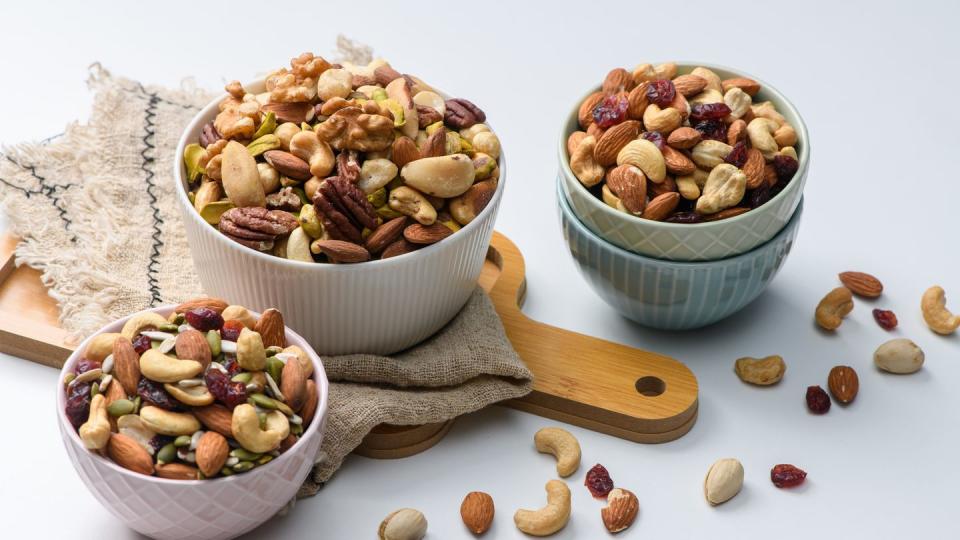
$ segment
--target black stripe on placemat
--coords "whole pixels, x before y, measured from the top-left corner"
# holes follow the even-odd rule
[[[152,213],[153,222],[152,227],[153,231],[151,235],[152,243],[147,272],[148,287],[151,295],[150,306],[155,306],[162,301],[159,289],[157,274],[159,264],[160,250],[163,245],[161,225],[164,223],[157,205],[158,199],[156,195],[155,172],[151,169],[155,163],[155,157],[151,154],[156,147],[154,143],[155,135],[155,121],[157,104],[162,101],[157,95],[148,93],[149,99],[144,112],[144,135],[142,139],[144,147],[140,154],[142,158],[141,170],[145,172],[145,179],[147,186],[146,192],[148,196]]]
[[[68,217],[67,212],[59,192],[61,189],[66,190],[76,185],[72,183],[68,183],[63,185],[48,185],[45,177],[37,173],[35,166],[31,165],[25,165],[20,163],[4,153],[3,157],[19,168],[29,173],[37,181],[40,186],[40,190],[30,190],[16,185],[4,179],[0,178],[0,182],[22,192],[28,198],[32,195],[42,195],[48,198],[57,210],[65,230],[69,235],[71,243],[75,244],[78,240],[75,234],[70,228],[72,225],[72,220]]]

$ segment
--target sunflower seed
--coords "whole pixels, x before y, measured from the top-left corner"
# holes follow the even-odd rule
[[[179,448],[191,446],[192,437],[187,435],[182,435],[177,437],[174,441],[174,445]]]
[[[200,386],[203,384],[203,380],[198,378],[194,378],[190,379],[184,379],[178,382],[177,385],[183,388],[188,388]]]
[[[179,326],[177,330],[179,333],[187,332],[186,331],[194,329],[190,324],[186,323],[185,323]]]
[[[177,451],[177,455],[180,460],[185,461],[191,463],[195,463],[196,461],[195,452],[190,451],[185,448],[179,448]]]
[[[224,340],[221,340],[221,352],[227,354],[236,354],[237,350],[237,346],[236,342]]]
[[[240,462],[239,458],[231,456],[226,460],[225,464],[227,467],[231,467],[235,465]]]
[[[103,373],[101,368],[96,368],[85,372],[75,377],[69,384],[69,386],[73,386],[77,384],[82,383],[88,382],[100,379]]]
[[[195,450],[198,446],[200,440],[204,433],[204,430],[198,430],[193,434],[191,438],[191,442],[189,448],[191,451]]]
[[[99,389],[101,392],[105,391],[112,381],[114,377],[111,374],[107,374],[100,380],[99,385]]]
[[[171,337],[166,339],[162,342],[158,348],[159,352],[166,354],[167,353],[174,349],[176,341],[176,337]]]
[[[277,384],[269,372],[264,372],[267,383],[268,388],[273,395],[273,397],[281,401],[285,401],[285,399],[279,388]]]
[[[297,357],[295,354],[282,352],[278,353],[275,357],[285,363],[292,359],[296,359]]]
[[[256,392],[260,389],[258,385],[254,383],[247,383],[245,387],[246,391],[251,393]]]
[[[211,363],[208,367],[208,369],[217,369],[225,374],[228,373],[227,369],[222,365],[219,363],[215,362],[211,362]]]
[[[160,449],[157,454],[157,461],[162,464],[169,463],[173,462],[178,456],[179,452],[176,447],[173,443],[169,443]]]
[[[114,359],[113,354],[109,354],[103,361],[101,368],[104,373],[111,373],[114,365]]]
[[[298,425],[302,425],[303,421],[301,417],[296,414],[293,414],[293,415],[289,417],[289,421],[291,424]]]
[[[153,331],[144,331],[140,333],[152,340],[157,341],[163,341],[171,338],[175,338],[175,336],[169,332]]]
[[[236,472],[245,472],[250,470],[254,468],[255,464],[249,461],[241,461],[231,468]]]

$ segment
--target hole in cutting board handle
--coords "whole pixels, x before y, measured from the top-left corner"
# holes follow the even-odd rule
[[[645,376],[638,379],[635,384],[636,389],[641,395],[649,397],[655,397],[661,395],[666,389],[666,383],[658,377],[652,376]]]

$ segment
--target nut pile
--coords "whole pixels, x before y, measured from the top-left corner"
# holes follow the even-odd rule
[[[140,312],[129,319],[120,332],[95,335],[71,374],[65,378],[66,415],[88,449],[102,453],[124,468],[143,474],[172,479],[191,480],[233,475],[265,465],[293,446],[314,417],[319,399],[312,363],[304,349],[287,345],[282,313],[272,308],[257,318],[245,308],[212,298],[198,298],[177,306],[168,318],[153,312]]]
[[[785,188],[798,169],[797,132],[770,101],[753,102],[762,85],[748,78],[722,79],[711,70],[700,66],[682,75],[673,62],[658,65],[642,64],[631,72],[619,67],[609,72],[598,91],[591,94],[581,103],[578,116],[580,130],[570,134],[567,141],[570,167],[580,182],[612,208],[646,219],[679,223],[697,223],[730,218],[761,206]]]
[[[229,95],[220,103],[218,116],[204,127],[197,141],[183,151],[191,201],[201,217],[230,239],[255,250],[303,262],[355,263],[401,255],[445,239],[476,218],[492,198],[499,181],[500,142],[485,124],[485,113],[465,98],[446,99],[417,77],[399,73],[384,60],[375,60],[366,66],[332,64],[309,52],[291,60],[291,66],[266,75],[266,92],[253,94],[236,81],[225,86]]]

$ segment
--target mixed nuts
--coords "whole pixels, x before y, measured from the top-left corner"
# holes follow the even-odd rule
[[[291,66],[266,75],[266,92],[250,93],[237,80],[228,84],[216,118],[204,126],[197,143],[187,145],[183,156],[191,201],[201,217],[229,238],[254,250],[304,262],[356,263],[401,255],[445,239],[476,218],[493,198],[499,179],[500,141],[485,123],[485,113],[465,98],[446,99],[417,77],[397,72],[385,60],[375,60],[368,65],[334,64],[306,52],[291,60]]]
[[[213,298],[198,298],[177,306],[168,318],[150,310],[133,315],[118,333],[101,334],[92,339],[73,372],[65,377],[66,415],[87,448],[106,455],[118,465],[141,474],[181,480],[193,480],[238,474],[266,464],[294,446],[314,417],[319,399],[312,362],[303,348],[287,344],[282,314],[273,308],[256,317],[248,309]]]
[[[579,130],[570,133],[567,142],[570,169],[581,183],[606,204],[618,210],[645,219],[678,223],[696,223],[725,219],[748,212],[766,203],[786,187],[799,168],[796,131],[770,101],[753,102],[762,85],[748,78],[721,79],[715,72],[702,66],[681,74],[674,62],[657,65],[643,64],[629,71],[620,67],[609,71],[600,89],[585,98],[578,111]]]

